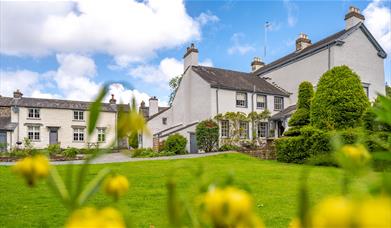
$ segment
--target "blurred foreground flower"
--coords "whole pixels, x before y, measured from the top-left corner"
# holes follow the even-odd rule
[[[242,190],[232,187],[228,187],[223,189],[219,188],[212,189],[203,195],[201,202],[203,215],[208,220],[216,227],[264,227],[260,219],[254,215],[252,198],[250,196],[246,191]]]
[[[108,207],[98,210],[92,207],[84,207],[86,208],[79,209],[73,212],[67,221],[66,228],[97,228],[95,227],[104,228],[122,228],[126,227],[124,220],[120,212],[113,208]]]
[[[13,171],[18,174],[22,176],[26,179],[28,185],[30,186],[34,186],[38,180],[47,177],[49,173],[49,162],[46,156],[42,155],[36,155],[32,157],[27,157],[17,162],[13,168]]]
[[[353,227],[358,228],[368,228],[372,227],[381,228],[391,227],[391,198],[386,196],[379,196],[377,197],[371,197],[356,201],[343,197],[339,197],[327,198],[315,207],[310,214],[311,227],[322,228],[349,228]],[[291,228],[302,228],[301,223],[299,219],[294,219],[289,226]]]
[[[127,192],[129,188],[129,183],[126,177],[121,175],[115,175],[107,178],[104,185],[104,191],[105,191],[107,195],[113,196],[115,200],[117,200]]]
[[[371,159],[371,156],[367,150],[363,145],[344,145],[340,150],[340,152],[337,157],[339,162],[342,167],[354,173],[360,172],[361,171],[368,167],[368,165]]]

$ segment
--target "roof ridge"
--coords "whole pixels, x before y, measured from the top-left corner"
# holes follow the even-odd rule
[[[74,102],[90,104],[94,102],[95,101],[83,101],[71,100],[65,99],[49,98],[44,98],[28,97],[22,97],[17,99],[32,99],[37,100],[54,101],[59,101]],[[0,97],[0,99],[3,98],[12,99],[16,99],[13,97],[9,97],[4,96]],[[109,104],[111,103],[103,102],[101,103],[104,104]]]
[[[198,66],[192,66],[194,67],[198,67],[207,68],[221,70],[228,71],[236,73],[249,74],[251,75],[252,73],[241,71],[229,69],[220,68],[216,67],[205,66],[201,65],[196,65]]]

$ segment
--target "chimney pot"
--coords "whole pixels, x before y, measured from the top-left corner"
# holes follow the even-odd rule
[[[365,21],[365,17],[361,14],[360,9],[354,6],[350,6],[348,12],[345,16],[345,30],[347,30],[359,23]]]
[[[191,42],[190,47],[187,47],[186,52],[183,57],[184,61],[184,70],[185,70],[190,66],[197,66],[198,64],[198,49],[196,48],[194,43],[192,43]]]
[[[23,94],[24,93],[20,92],[20,91],[18,88],[15,92],[14,90],[13,97],[16,98],[22,98]]]
[[[296,41],[296,51],[300,51],[309,46],[312,44],[310,39],[307,37],[309,36],[303,33],[300,33],[300,34],[297,40]]]
[[[110,104],[116,104],[116,99],[114,98],[114,94],[111,94],[111,99],[109,101]]]

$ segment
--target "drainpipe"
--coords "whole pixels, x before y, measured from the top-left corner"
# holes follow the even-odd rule
[[[219,103],[218,94],[219,88],[216,88],[216,115],[220,114],[219,113]]]
[[[330,47],[332,46],[328,45],[328,70],[330,70],[331,64],[331,48]]]
[[[253,113],[254,111],[254,97],[256,89],[255,84],[253,87],[253,91],[251,99],[251,109]],[[252,126],[251,139],[254,140],[255,130],[254,122],[252,119]]]

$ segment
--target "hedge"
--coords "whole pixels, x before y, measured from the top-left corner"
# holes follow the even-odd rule
[[[172,152],[176,154],[184,154],[186,153],[186,149],[187,139],[181,135],[177,133],[176,134],[170,135],[166,140],[164,144],[164,150],[170,152]]]
[[[209,152],[215,149],[217,149],[219,137],[219,126],[215,121],[211,120],[206,120],[199,123],[196,128],[196,136],[198,148],[205,151],[205,152]]]

